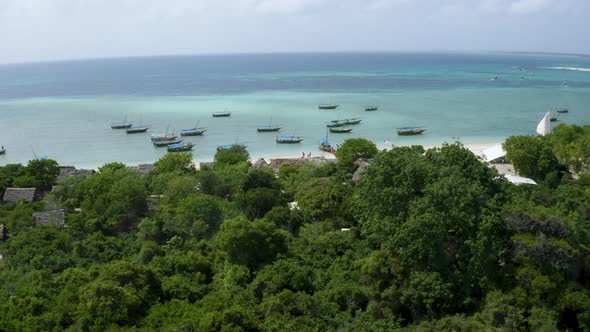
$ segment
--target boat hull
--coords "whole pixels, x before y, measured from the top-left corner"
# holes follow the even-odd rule
[[[127,135],[128,134],[131,134],[147,132],[148,128],[130,128],[126,130]]]
[[[319,105],[318,108],[322,110],[328,110],[335,109],[340,105]]]
[[[111,127],[113,129],[126,129],[132,127],[132,124],[130,123],[128,124],[112,124]]]
[[[413,129],[409,130],[397,130],[397,134],[401,136],[406,136],[419,135],[423,133],[426,129]]]
[[[2,150],[0,150],[0,155],[2,155],[6,154],[6,150],[4,149]]]
[[[350,133],[352,130],[352,128],[343,129],[331,128],[329,129],[330,133]]]
[[[172,147],[168,146],[167,149],[168,152],[183,152],[190,151],[193,149],[194,145],[189,143],[189,144],[184,145],[179,147]]]
[[[213,113],[212,116],[215,117],[227,117],[231,116],[231,113]]]
[[[176,140],[178,136],[174,135],[170,136],[153,136],[151,137],[151,141],[154,143],[161,142],[171,142],[176,141]],[[172,143],[168,143],[170,144]]]
[[[326,152],[331,153],[335,153],[336,150],[330,145],[328,144],[329,145],[324,144],[320,144],[319,147],[320,150]]]
[[[167,147],[168,145],[181,143],[184,140],[174,140],[172,141],[163,141],[153,142],[154,146],[159,147]]]
[[[204,134],[207,130],[188,130],[190,131],[185,131],[181,132],[181,136],[199,136]]]
[[[366,106],[365,111],[377,111],[378,109],[378,107],[367,107]]]
[[[270,128],[257,128],[257,132],[276,132],[280,131],[281,128],[279,127],[272,127]]]
[[[276,141],[276,143],[283,144],[296,144],[301,142],[302,140],[303,142],[303,138],[299,138],[285,139],[277,138]]]

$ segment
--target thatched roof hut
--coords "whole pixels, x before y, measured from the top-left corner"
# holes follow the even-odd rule
[[[129,169],[135,170],[139,172],[140,174],[145,175],[149,174],[150,173],[154,170],[155,170],[155,165],[153,164],[140,164],[136,166],[128,166]]]
[[[95,171],[91,169],[76,169],[75,167],[71,166],[60,166],[60,172],[57,178],[58,183],[69,177],[74,176],[83,175],[88,176],[92,175],[96,172]]]
[[[269,165],[264,158],[259,158],[252,164],[251,168],[261,168],[268,167]]]
[[[10,203],[16,202],[20,200],[27,202],[31,202],[35,201],[39,199],[39,191],[35,188],[7,188],[4,194],[3,199],[4,202],[12,202]]]
[[[65,212],[63,209],[50,211],[34,213],[33,216],[35,225],[50,225],[58,227],[64,227],[65,223]]]

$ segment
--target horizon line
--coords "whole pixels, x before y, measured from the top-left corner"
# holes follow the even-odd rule
[[[564,56],[589,57],[590,54],[583,53],[535,51],[528,51],[484,50],[431,50],[427,51],[413,50],[370,50],[366,51],[352,50],[338,50],[336,51],[296,51],[240,52],[226,52],[182,53],[168,53],[145,55],[118,55],[108,56],[53,59],[15,62],[0,62],[0,66],[22,65],[43,64],[52,64],[72,62],[99,61],[147,58],[184,57],[215,56],[229,56],[252,55],[279,55],[302,54],[316,54],[320,55],[339,54],[466,54],[497,54],[530,55],[543,55]]]

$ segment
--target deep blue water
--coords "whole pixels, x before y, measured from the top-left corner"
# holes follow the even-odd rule
[[[570,72],[557,72],[543,68],[557,66],[590,67],[590,57],[502,54],[413,54],[409,53],[345,54],[281,54],[145,57],[5,65],[0,65],[0,98],[56,97],[61,96],[195,96],[249,93],[263,90],[276,91],[333,92],[360,92],[397,89],[428,89],[476,87],[491,88],[486,78],[503,74],[496,87],[539,87],[559,85],[564,80],[575,81],[577,87],[590,87],[586,73]],[[521,67],[528,71],[509,70],[516,66]],[[523,76],[528,80],[514,79]]]

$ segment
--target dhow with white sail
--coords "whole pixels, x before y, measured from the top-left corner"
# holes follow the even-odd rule
[[[547,112],[538,125],[536,131],[539,135],[544,136],[550,133],[551,131],[551,113]]]

